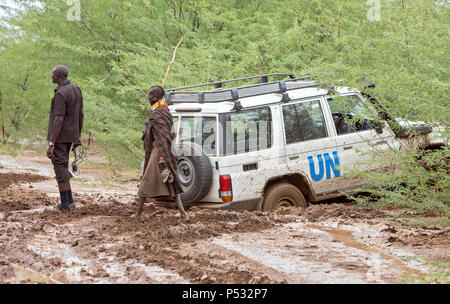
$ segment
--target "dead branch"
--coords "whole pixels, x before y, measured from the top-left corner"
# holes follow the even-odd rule
[[[162,82],[162,83],[163,88],[166,80],[171,67],[173,64],[175,60],[177,50],[184,38],[184,35],[180,40],[175,48],[171,62],[170,62],[164,78]]]

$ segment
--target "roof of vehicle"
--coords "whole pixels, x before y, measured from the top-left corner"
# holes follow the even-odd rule
[[[319,85],[308,77],[296,78],[289,74],[276,73],[272,74],[260,75],[243,78],[211,83],[190,86],[174,89],[166,90],[166,100],[169,104],[169,107],[173,113],[181,112],[204,113],[212,114],[228,112],[235,110],[237,106],[242,109],[311,97],[324,95],[328,94],[328,90],[319,88]],[[221,84],[257,78],[261,78],[262,83],[223,89]],[[216,89],[212,90],[196,91],[186,91],[185,89],[208,86],[215,85]],[[268,82],[268,77],[281,76],[286,76],[287,74],[291,79],[279,81]],[[354,91],[348,88],[342,87],[334,88],[339,94],[343,94]]]

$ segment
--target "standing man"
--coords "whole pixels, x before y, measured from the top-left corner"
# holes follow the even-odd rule
[[[151,107],[151,114],[149,119],[146,123],[146,130],[143,136],[145,154],[144,171],[138,193],[139,198],[137,212],[132,217],[140,218],[142,215],[142,207],[147,197],[156,199],[165,200],[168,198],[175,198],[176,203],[183,219],[187,217],[182,203],[180,195],[183,191],[176,173],[177,169],[177,159],[173,154],[171,149],[175,134],[172,133],[173,119],[167,104],[161,100],[164,96],[164,90],[162,86],[152,86],[148,92],[148,97]]]
[[[81,134],[83,122],[83,100],[82,93],[79,87],[73,84],[67,79],[69,71],[66,66],[58,66],[53,69],[52,82],[58,85],[54,91],[55,93],[51,103],[48,131],[47,139],[49,143],[47,154],[48,158],[52,160],[60,194],[61,202],[57,207],[59,211],[70,211],[75,205],[70,184],[70,179],[72,176],[68,169],[69,161],[69,154],[72,144],[74,148],[81,145]]]

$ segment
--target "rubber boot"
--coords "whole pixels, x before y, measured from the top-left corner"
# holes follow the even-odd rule
[[[138,207],[136,213],[131,216],[131,218],[142,218],[142,211],[144,203],[146,199],[145,197],[139,197],[138,203]]]
[[[181,196],[182,195],[178,194],[176,196],[176,203],[181,215],[181,218],[186,219],[187,217],[187,216],[182,203]]]
[[[69,205],[68,205],[70,209],[74,209],[76,206],[72,195],[72,191],[70,190],[66,191],[68,192],[68,197]]]
[[[61,203],[57,205],[57,209],[60,211],[70,211],[69,205],[68,192],[69,191],[62,191],[64,192],[60,192]]]

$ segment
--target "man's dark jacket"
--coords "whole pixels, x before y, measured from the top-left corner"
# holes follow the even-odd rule
[[[82,93],[79,87],[67,80],[64,80],[55,90],[55,95],[52,100],[51,104],[47,140],[50,140],[52,136],[52,130],[55,116],[64,116],[63,126],[56,140],[56,143],[70,143],[77,142],[80,136],[79,123],[80,117],[83,116],[83,100]]]

